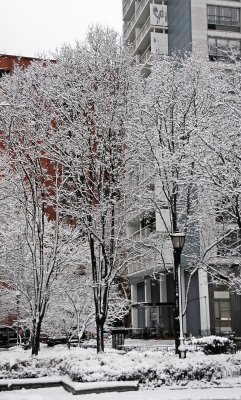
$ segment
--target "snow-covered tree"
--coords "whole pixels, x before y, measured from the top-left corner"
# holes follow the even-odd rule
[[[200,181],[202,174],[199,160],[205,158],[204,146],[200,146],[201,138],[210,128],[213,117],[213,110],[216,106],[216,93],[217,89],[213,81],[213,73],[211,64],[198,54],[188,54],[182,57],[176,53],[168,57],[158,54],[153,57],[151,73],[143,82],[140,94],[136,99],[136,111],[133,118],[132,128],[134,133],[133,138],[133,144],[139,151],[139,164],[143,166],[144,173],[142,178],[146,188],[144,193],[143,186],[141,195],[147,210],[153,210],[156,215],[159,233],[151,236],[145,245],[153,248],[153,252],[157,253],[156,258],[167,272],[173,272],[175,292],[177,291],[177,268],[172,269],[173,261],[171,257],[172,247],[170,240],[170,234],[177,232],[185,232],[186,236],[184,251],[186,263],[189,268],[189,286],[191,277],[201,265],[200,239],[203,226],[203,210],[200,201]],[[152,193],[150,189],[151,182],[153,187]],[[176,303],[176,320],[178,308]],[[176,302],[179,298],[176,293]],[[178,328],[176,325],[176,337]]]
[[[72,339],[78,339],[79,345],[81,340],[87,333],[95,336],[96,329],[95,326],[95,309],[94,296],[92,288],[92,277],[89,260],[77,267],[64,270],[59,278],[56,282],[56,286],[48,308],[46,317],[43,323],[43,329],[49,335],[59,336],[66,335],[68,348]],[[121,321],[129,313],[130,301],[125,292],[117,285],[112,285],[109,297],[109,307],[106,325],[110,329],[113,325]]]
[[[104,341],[103,332],[108,312],[111,287],[120,271],[127,265],[127,260],[130,255],[124,250],[127,212],[125,203],[127,194],[126,177],[126,124],[128,100],[128,89],[131,73],[131,60],[126,49],[124,49],[116,33],[111,30],[96,27],[89,30],[85,44],[78,44],[74,49],[67,47],[63,48],[57,58],[57,69],[54,68],[52,91],[51,96],[55,99],[56,113],[56,126],[51,137],[50,151],[61,161],[66,179],[65,201],[66,211],[76,222],[80,227],[89,245],[92,271],[92,285],[94,293],[96,327],[97,327],[97,351],[104,350]]]
[[[204,260],[204,264],[209,264],[210,272],[223,283],[228,286],[233,290],[239,290],[239,283],[240,261],[241,231],[240,186],[241,180],[240,157],[239,151],[240,147],[240,89],[241,65],[239,60],[233,57],[225,62],[214,63],[213,68],[214,83],[218,89],[218,93],[216,97],[216,105],[213,111],[212,123],[210,127],[200,139],[200,146],[205,157],[199,159],[200,168],[202,176],[200,178],[203,197],[208,195],[209,201],[205,203],[205,210],[208,216],[209,224],[207,231],[208,233]]]
[[[126,121],[128,114],[128,93],[130,81],[132,77],[131,59],[116,33],[109,29],[96,27],[90,29],[85,43],[77,43],[75,48],[65,47],[57,54],[55,63],[46,63],[42,69],[42,75],[34,82],[29,79],[28,90],[34,96],[37,91],[40,97],[37,101],[43,104],[33,109],[33,116],[37,113],[38,117],[35,127],[45,134],[40,146],[45,156],[54,165],[60,163],[63,194],[61,201],[61,211],[65,221],[72,224],[78,228],[82,239],[85,239],[89,246],[95,307],[95,317],[97,329],[97,351],[104,349],[103,331],[108,312],[108,301],[111,287],[119,273],[126,267],[131,251],[127,252],[126,236],[127,214],[126,197],[134,194],[127,190],[126,169],[126,140],[127,132]],[[129,201],[129,205],[134,208],[134,196],[133,201]],[[23,100],[18,98],[18,104],[23,104]]]
[[[1,86],[1,124],[3,149],[1,153],[2,157],[9,158],[2,171],[0,184],[5,197],[1,199],[4,205],[1,217],[4,221],[1,232],[1,241],[4,245],[1,260],[2,279],[6,281],[7,289],[20,291],[22,304],[26,305],[26,312],[31,321],[31,334],[32,354],[37,354],[39,349],[39,341],[42,322],[47,309],[53,285],[60,271],[68,266],[71,261],[76,249],[73,245],[73,238],[76,242],[76,236],[75,228],[64,224],[60,209],[62,182],[62,176],[61,167],[57,161],[50,160],[44,152],[44,144],[51,129],[53,121],[50,105],[46,105],[46,100],[43,92],[39,90],[39,83],[44,75],[47,65],[43,63],[37,63],[25,71],[16,68],[14,75],[2,81]]]
[[[17,189],[17,194],[23,194],[22,209],[26,219],[27,241],[32,257],[36,293],[37,309],[33,327],[33,337],[36,328],[39,332],[49,296],[49,286],[56,274],[60,224],[65,223],[78,229],[81,241],[88,243],[90,253],[97,333],[97,351],[104,350],[103,330],[108,314],[110,289],[120,273],[126,266],[132,254],[126,240],[127,210],[126,199],[128,194],[129,198],[128,207],[134,208],[134,197],[128,186],[126,175],[126,147],[129,85],[132,78],[131,58],[115,32],[109,29],[96,27],[90,29],[85,43],[77,43],[76,48],[64,47],[56,57],[56,62],[35,63],[25,71],[16,68],[14,75],[4,81],[1,101],[3,112],[1,120],[15,172],[18,173],[21,190]],[[52,228],[52,240],[45,241],[45,229],[47,222]],[[48,272],[47,287],[42,288],[45,265]],[[49,259],[44,262],[47,244],[49,248]],[[36,272],[40,267],[40,276]]]
[[[55,287],[53,295],[51,298],[44,324],[43,322],[44,331],[51,335],[66,335],[68,347],[70,345],[72,338],[78,338],[79,344],[86,330],[93,332],[95,329],[95,323],[94,302],[90,266],[89,251],[84,244],[82,248],[79,252],[78,257],[79,263],[69,265],[67,269],[63,269],[58,279],[55,283]]]

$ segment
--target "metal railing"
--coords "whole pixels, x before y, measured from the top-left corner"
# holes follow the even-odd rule
[[[155,351],[160,351],[164,353],[169,352],[174,353],[175,349],[174,345],[133,345],[132,346],[126,345],[119,345],[118,348],[119,350],[123,350],[128,352],[133,350],[141,352],[152,351],[157,352]]]
[[[133,4],[133,0],[127,0],[123,6],[123,15],[125,15],[131,4],[132,2]]]
[[[126,38],[130,33],[130,32],[135,24],[136,20],[136,16],[134,14],[133,16],[126,27],[124,29],[124,37]]]
[[[135,15],[136,13],[136,19],[138,19],[138,18],[147,4],[150,3],[150,0],[145,0],[141,2],[137,9]]]
[[[124,36],[127,37],[130,33],[133,27],[137,21],[143,10],[148,3],[150,3],[150,0],[145,0],[144,2],[140,3],[140,4],[137,9],[135,13],[127,25],[124,29]]]
[[[135,231],[135,232],[131,234],[131,238],[145,238],[149,236],[152,233],[156,231],[156,223],[155,221],[147,225],[143,228],[141,228]]]
[[[136,38],[135,44],[135,48],[137,48],[145,36],[148,31],[149,31],[150,27],[150,17],[149,17],[146,22],[143,26]]]
[[[148,47],[146,51],[141,55],[140,60],[140,64],[146,64],[149,60],[151,56],[151,47],[152,46]]]

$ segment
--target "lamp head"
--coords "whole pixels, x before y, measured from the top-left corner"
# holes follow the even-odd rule
[[[172,243],[174,250],[182,250],[183,246],[184,246],[186,234],[182,232],[176,232],[170,235],[171,237]]]

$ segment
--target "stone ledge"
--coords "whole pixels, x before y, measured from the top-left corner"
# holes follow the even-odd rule
[[[4,380],[0,381],[0,391],[10,391],[23,389],[33,389],[51,387],[55,387],[62,386],[66,391],[70,392],[74,395],[85,394],[97,393],[110,392],[114,392],[135,391],[139,389],[139,382],[135,381],[121,382],[117,381],[111,382],[113,381],[92,382],[84,383],[74,382],[70,379],[68,377],[64,378],[44,378],[33,378]]]
[[[101,382],[95,382],[83,383],[73,382],[68,379],[63,379],[62,381],[62,385],[65,389],[65,390],[69,391],[73,394],[88,394],[93,393],[114,392],[135,391],[139,389],[139,383],[138,381],[134,381],[124,382],[117,381],[111,382],[113,381]]]
[[[58,377],[59,378],[47,378],[43,377],[41,378],[36,378],[14,379],[6,379],[0,380],[0,391],[6,391],[19,390],[23,388],[27,389],[31,389],[49,387],[54,387],[61,386],[62,384],[62,379]]]

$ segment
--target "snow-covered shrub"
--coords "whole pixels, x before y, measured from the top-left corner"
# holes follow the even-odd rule
[[[235,352],[235,346],[233,342],[228,338],[227,337],[213,336],[205,336],[207,337],[197,338],[193,337],[190,342],[195,345],[199,345],[203,347],[203,349],[204,353],[208,355],[212,354],[231,353]]]
[[[156,387],[166,385],[170,386],[175,384],[183,385],[188,381],[217,382],[220,378],[228,376],[229,371],[233,370],[239,375],[241,371],[238,367],[241,363],[241,354],[229,355],[224,354],[220,355],[214,355],[207,358],[203,353],[188,354],[186,359],[181,360],[174,354],[170,354],[158,351],[148,351],[144,352],[132,351],[125,353],[109,349],[104,353],[97,355],[95,349],[88,349],[74,348],[69,350],[60,345],[53,348],[43,348],[38,356],[32,358],[29,350],[25,351],[20,349],[16,351],[0,352],[0,379],[10,379],[47,376],[69,376],[73,381],[82,382],[115,381],[130,381],[137,380],[145,386],[149,386]]]
[[[25,378],[33,378],[38,377],[38,373],[31,362],[31,360],[20,360],[16,359],[14,360],[2,360],[4,361],[0,363],[0,379],[5,379],[12,378],[10,379]]]

